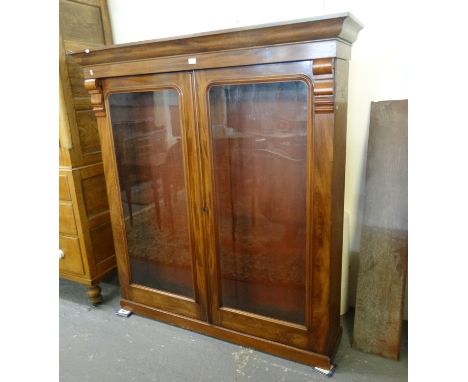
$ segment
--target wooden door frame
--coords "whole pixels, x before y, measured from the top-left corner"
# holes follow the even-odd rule
[[[204,261],[200,237],[200,194],[197,187],[199,182],[198,159],[198,144],[193,117],[192,80],[192,72],[181,72],[133,77],[121,77],[102,80],[102,94],[103,112],[107,111],[107,115],[98,119],[99,130],[103,153],[107,189],[110,206],[111,217],[121,288],[122,298],[177,314],[183,315],[194,319],[207,320],[206,281],[204,271]],[[187,213],[192,261],[194,299],[132,283],[130,261],[129,257],[123,209],[120,193],[120,187],[108,98],[110,94],[136,92],[158,91],[164,89],[175,89],[178,93],[179,106],[182,140],[185,183],[188,207]]]
[[[312,323],[312,253],[313,195],[314,117],[313,105],[314,87],[312,75],[312,61],[301,61],[299,62],[258,65],[256,66],[201,70],[195,71],[199,140],[202,148],[201,155],[201,161],[203,181],[203,195],[204,205],[203,224],[205,228],[205,260],[208,276],[210,317],[213,323],[223,327],[270,340],[305,349],[312,349],[314,339],[311,333]],[[218,85],[283,82],[285,81],[300,81],[305,82],[308,88],[307,161],[306,223],[305,316],[305,325],[298,324],[221,306],[221,288],[218,256],[217,227],[215,208],[215,192],[212,140],[209,117],[209,106],[208,93],[211,86]]]

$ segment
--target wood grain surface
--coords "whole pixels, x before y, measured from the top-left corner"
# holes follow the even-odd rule
[[[357,291],[353,347],[389,358],[398,359],[399,355],[405,285],[407,269],[408,211],[408,129],[407,120],[408,100],[372,102],[367,163],[365,208],[362,235]]]

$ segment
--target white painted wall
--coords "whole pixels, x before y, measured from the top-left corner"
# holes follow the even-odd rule
[[[373,2],[361,0],[324,0],[318,1],[290,0],[278,2],[268,1],[240,0],[224,2],[217,0],[170,1],[138,0],[108,0],[113,34],[115,44],[188,34],[235,27],[295,19],[342,12],[351,12],[365,25],[353,47],[350,66],[345,202],[345,210],[349,217],[349,232],[345,234],[350,248],[344,250],[344,254],[359,252],[365,177],[369,114],[371,101],[408,98],[407,68],[407,24],[404,2],[400,0]],[[351,268],[350,281],[350,298],[354,301],[355,260],[352,254],[349,263]]]

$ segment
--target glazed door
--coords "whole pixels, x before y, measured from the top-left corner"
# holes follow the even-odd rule
[[[311,188],[312,128],[312,70],[310,61],[199,71],[196,76],[201,147],[207,148],[202,154],[205,210],[204,223],[207,231],[206,236],[210,294],[211,318],[216,325],[305,349],[312,347],[311,324],[311,252],[310,233],[312,229]]]
[[[118,203],[110,203],[120,206],[116,220],[120,222],[113,232],[121,228],[125,233],[116,237],[117,256],[120,263],[123,298],[159,309],[198,319],[206,319],[206,300],[201,241],[198,236],[200,216],[198,184],[199,180],[197,145],[193,119],[192,88],[192,72],[109,79],[104,82],[103,87],[109,113],[109,122],[114,150],[114,164],[118,179]]]

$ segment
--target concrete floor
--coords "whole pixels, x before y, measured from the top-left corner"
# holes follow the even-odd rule
[[[407,325],[404,326],[400,361],[394,361],[363,353],[350,348],[350,337],[353,325],[353,316],[351,312],[342,318],[343,336],[335,361],[337,368],[332,380],[316,373],[310,367],[212,338],[135,315],[128,318],[117,317],[114,313],[119,307],[119,288],[115,275],[101,284],[105,303],[97,307],[88,306],[84,286],[60,279],[60,382],[99,382],[142,381],[179,382],[214,381],[218,382],[263,381],[273,382],[340,381],[407,381],[408,357]]]

